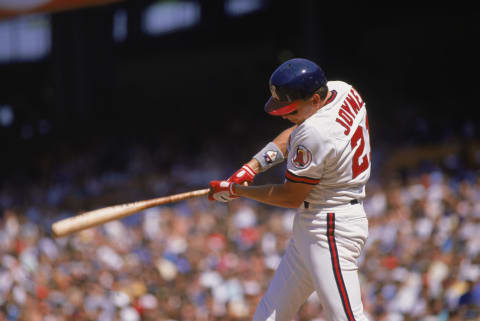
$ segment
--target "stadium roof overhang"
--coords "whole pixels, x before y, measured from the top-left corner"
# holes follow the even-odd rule
[[[84,7],[109,4],[115,2],[122,1],[120,0],[0,0],[0,20],[13,17],[18,15],[45,12],[54,12],[75,9]]]

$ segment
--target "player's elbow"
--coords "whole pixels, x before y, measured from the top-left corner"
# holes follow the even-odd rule
[[[282,187],[285,193],[285,199],[287,204],[289,208],[299,208],[307,197],[314,185],[307,184],[303,184],[294,182],[286,181]]]
[[[294,209],[298,208],[302,205],[303,201],[304,200],[288,200],[284,206],[287,208],[291,208]]]

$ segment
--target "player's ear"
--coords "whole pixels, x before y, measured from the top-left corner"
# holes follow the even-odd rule
[[[321,106],[322,99],[321,99],[319,94],[315,93],[312,97],[312,102],[315,107],[320,108]]]

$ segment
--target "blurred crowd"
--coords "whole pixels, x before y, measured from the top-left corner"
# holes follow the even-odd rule
[[[116,221],[69,236],[55,239],[49,233],[49,225],[57,219],[73,215],[78,211],[194,189],[212,178],[222,177],[229,169],[222,169],[217,166],[174,166],[166,173],[160,173],[148,162],[149,156],[139,149],[122,170],[101,173],[94,170],[95,162],[89,158],[76,158],[55,169],[55,179],[17,188],[4,186],[0,191],[0,320],[49,321],[83,320],[120,321],[250,320],[281,258],[291,234],[294,211],[266,206],[248,200],[238,199],[228,204],[212,203],[202,198],[150,209],[122,220]],[[359,262],[364,307],[371,320],[408,321],[480,320],[480,177],[477,172],[460,173],[435,168],[385,182],[371,180],[364,204],[369,220],[369,238]],[[299,312],[297,320],[320,321],[325,318],[317,297],[313,294]]]

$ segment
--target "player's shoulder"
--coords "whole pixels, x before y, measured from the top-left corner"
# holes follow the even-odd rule
[[[296,127],[293,131],[290,138],[294,138],[296,140],[303,140],[311,136],[312,135],[316,135],[316,132],[314,127],[308,122],[307,121],[308,119]]]
[[[337,92],[337,94],[341,95],[350,91],[352,87],[353,86],[343,81],[337,81],[339,80],[335,81],[328,81],[327,84],[329,91],[333,91]]]
[[[336,106],[341,105],[348,96],[353,96],[358,100],[362,100],[363,104],[363,100],[355,87],[352,85],[343,81],[328,81],[327,84],[329,91],[334,93],[335,94],[335,98],[332,104],[329,104]]]
[[[318,144],[323,146],[327,145],[329,140],[331,140],[331,136],[327,134],[329,130],[330,124],[323,119],[322,115],[316,114],[311,117],[305,120],[302,124],[297,127],[293,133],[295,138],[295,141],[299,142],[303,142],[310,145],[316,145]]]
[[[314,115],[305,121],[306,125],[309,126],[314,127],[319,136],[322,137],[323,141],[329,141],[334,145],[339,141],[344,141],[349,139],[344,135],[345,128],[339,125],[339,120],[344,123],[352,122],[356,115],[365,104],[353,86],[343,81],[329,81],[327,84],[329,90],[331,94],[329,101]],[[348,118],[345,122],[343,119],[344,117]]]

